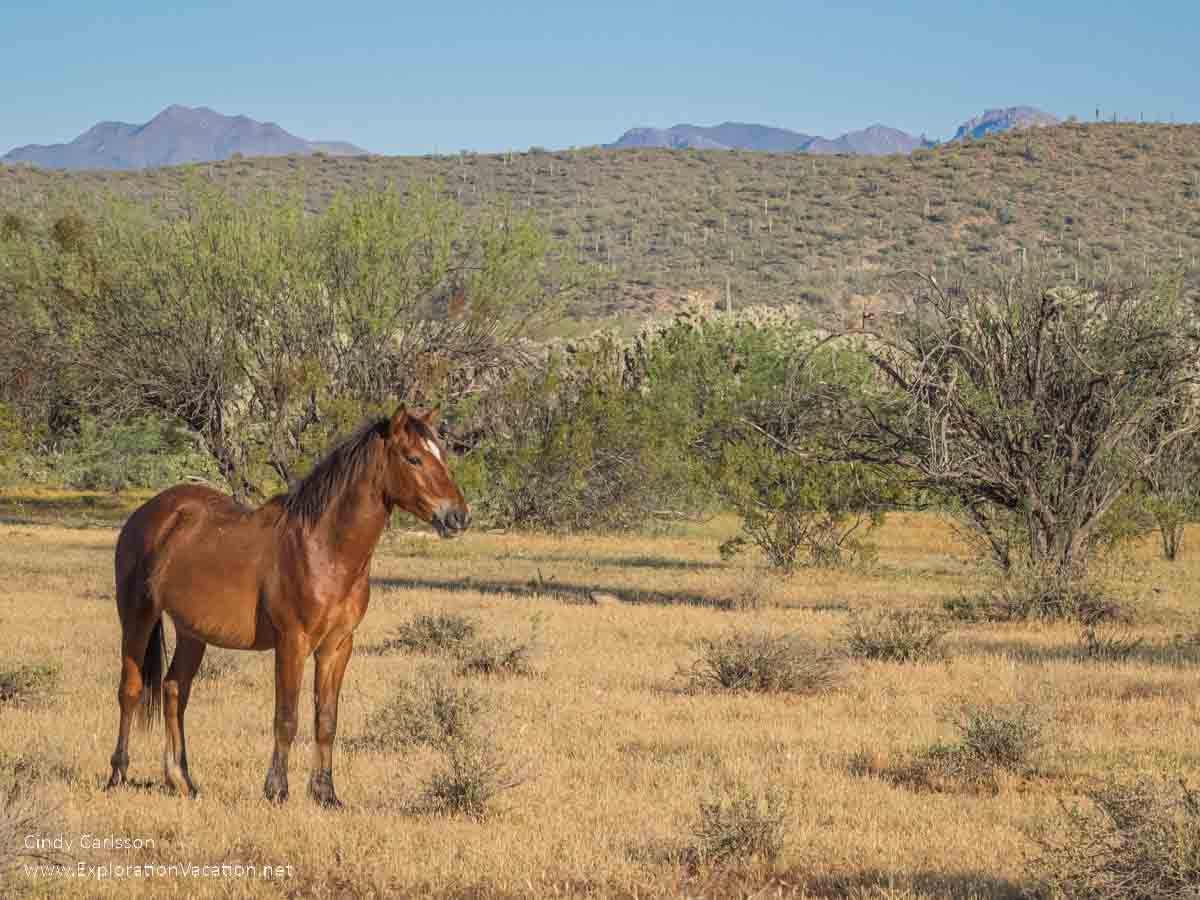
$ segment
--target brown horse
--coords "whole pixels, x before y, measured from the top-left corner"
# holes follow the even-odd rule
[[[443,538],[468,528],[471,513],[445,464],[444,451],[433,428],[437,412],[410,416],[402,406],[393,416],[368,425],[339,445],[297,487],[253,510],[210,488],[180,485],[162,492],[134,512],[120,532],[115,557],[117,606],[122,628],[122,668],[118,693],[120,725],[108,788],[127,782],[129,729],[136,707],[143,702],[142,724],[152,724],[161,705],[166,725],[165,777],[183,796],[195,795],[186,752],[184,717],[192,682],[208,644],[230,649],[275,651],[274,751],[264,789],[267,799],[282,802],[288,797],[288,754],[297,729],[298,698],[306,657],[316,655],[314,684],[316,760],[308,790],[321,805],[338,806],[332,776],[332,754],[340,689],[353,644],[353,632],[367,611],[371,558],[393,508],[397,506],[434,525]],[[163,680],[163,612],[171,616],[177,635],[176,650]]]

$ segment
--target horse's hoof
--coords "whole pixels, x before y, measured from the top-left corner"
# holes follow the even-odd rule
[[[104,789],[106,791],[110,791],[125,784],[125,779],[117,773],[115,771],[111,776]]]
[[[317,790],[310,788],[309,794],[312,800],[324,809],[340,809],[344,808],[344,804],[338,799],[332,788],[322,789]]]

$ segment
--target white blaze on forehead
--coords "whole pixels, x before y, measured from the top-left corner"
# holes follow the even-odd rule
[[[443,461],[441,452],[440,450],[434,441],[427,439],[423,439],[423,443],[430,454],[440,461]]]

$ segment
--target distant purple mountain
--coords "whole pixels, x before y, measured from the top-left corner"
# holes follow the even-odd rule
[[[647,146],[696,149],[744,149],[771,152],[803,152],[823,154],[882,155],[911,152],[918,147],[927,145],[923,139],[880,124],[845,134],[833,140],[799,132],[756,124],[727,122],[717,126],[705,127],[682,124],[668,129],[636,128],[628,131],[609,147]]]
[[[681,124],[667,129],[651,128],[635,128],[628,131],[608,147],[648,146],[699,149],[748,149],[772,152],[793,152],[801,149],[813,140],[814,136],[785,129],[746,123],[728,122],[710,127]]]
[[[831,139],[764,125],[729,122],[712,127],[681,124],[668,128],[633,128],[608,147],[646,146],[700,149],[742,149],[775,152],[803,152],[817,154],[842,154],[868,156],[910,153],[918,148],[935,146],[935,142],[880,124]],[[968,133],[978,138],[985,134],[1018,128],[1057,124],[1058,118],[1028,105],[989,110],[961,125],[952,140],[958,140]]]
[[[1057,125],[1061,123],[1058,117],[1031,106],[1016,106],[1006,108],[988,109],[981,115],[964,122],[957,130],[951,141],[957,141],[969,136],[976,139],[994,133],[1023,128]]]
[[[194,162],[204,162],[228,159],[236,153],[248,157],[324,152],[334,155],[349,155],[366,152],[350,143],[311,141],[294,136],[276,124],[259,122],[244,116],[226,116],[206,107],[171,105],[145,124],[138,125],[116,122],[101,122],[67,144],[29,145],[16,148],[1,158],[5,162],[25,162],[46,168],[77,169],[140,169]]]
[[[923,137],[916,137],[903,131],[879,124],[875,124],[865,129],[847,133],[832,141],[821,138],[815,138],[804,148],[807,153],[842,154],[867,156],[901,154],[910,154],[913,150],[930,145]]]

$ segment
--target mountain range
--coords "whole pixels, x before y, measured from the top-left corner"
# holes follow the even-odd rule
[[[310,141],[293,135],[274,123],[257,121],[245,116],[226,116],[206,107],[171,105],[143,125],[111,121],[99,123],[68,143],[47,145],[28,145],[16,148],[0,158],[4,163],[26,162],[45,168],[76,169],[136,169],[228,159],[237,153],[247,157],[325,152],[334,155],[351,155],[366,152],[351,144],[340,141]]]
[[[302,154],[358,155],[367,152],[345,141],[310,141],[291,134],[273,122],[260,122],[243,115],[227,116],[208,108],[171,105],[143,125],[102,121],[68,143],[20,146],[0,158],[0,162],[32,164],[44,168],[71,169],[142,169],[186,163],[225,160],[239,154],[245,157]],[[607,147],[615,148],[640,146],[703,149],[741,149],[771,152],[802,152],[816,154],[872,155],[907,154],[918,148],[935,146],[934,142],[879,123],[832,139],[762,124],[728,122],[710,127],[682,124],[667,128],[632,128]],[[1056,124],[1058,118],[1028,105],[988,110],[960,125],[951,141],[956,141],[1014,129]]]
[[[727,122],[713,127],[682,124],[667,128],[634,128],[626,132],[616,141],[605,146],[614,148],[642,146],[700,149],[741,149],[771,152],[802,152],[820,154],[872,155],[907,154],[918,148],[934,146],[936,142],[879,124],[831,139],[785,129],[747,123]],[[1030,106],[1015,106],[1006,108],[990,109],[960,125],[951,141],[982,137],[987,134],[1015,129],[1057,124],[1059,118]]]

